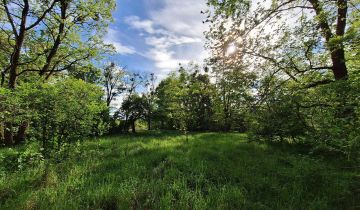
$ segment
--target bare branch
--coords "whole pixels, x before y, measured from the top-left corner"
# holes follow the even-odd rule
[[[17,36],[18,38],[18,35],[13,19],[9,11],[6,0],[3,0],[4,7],[7,15],[8,21],[10,22],[13,32],[16,38]]]

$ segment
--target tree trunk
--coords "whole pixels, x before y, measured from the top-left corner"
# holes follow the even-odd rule
[[[5,146],[9,146],[13,144],[13,127],[11,123],[7,122],[5,122],[4,137],[4,142]]]
[[[2,123],[0,123],[0,147],[4,142],[4,124]]]
[[[15,140],[15,144],[19,144],[25,142],[27,127],[28,129],[29,123],[27,122],[23,122],[19,127]]]
[[[334,49],[331,53],[331,57],[333,65],[332,71],[336,80],[340,80],[347,79],[348,77],[348,73],[345,61],[345,56],[344,49],[342,48],[338,49]]]
[[[147,121],[148,126],[148,130],[151,130],[151,121],[150,116]]]
[[[16,85],[16,81],[18,76],[17,73],[17,69],[19,64],[20,56],[26,34],[26,25],[27,17],[29,10],[29,5],[28,1],[24,1],[24,7],[22,13],[20,26],[18,35],[16,38],[15,46],[14,47],[12,55],[11,53],[10,61],[9,80],[8,85],[10,89],[14,89]]]
[[[123,129],[124,132],[127,133],[129,132],[130,122],[128,115],[126,115],[125,118]]]
[[[340,37],[344,36],[347,20],[347,9],[348,9],[346,0],[336,0],[337,6],[337,20],[336,29],[335,33],[333,33],[329,24],[326,18],[324,18],[325,10],[324,12],[323,5],[317,0],[308,0],[312,5],[316,13],[317,17],[317,22],[322,31],[323,36],[325,39],[329,50],[331,54],[331,58],[333,66],[332,71],[334,75],[335,80],[346,80],[348,77],[348,73],[345,61],[344,44],[340,43],[335,46],[331,46],[331,39],[336,36]]]
[[[135,120],[133,120],[132,119],[131,124],[132,133],[136,133],[135,122]]]
[[[0,86],[3,87],[5,82],[5,78],[6,76],[5,71],[4,69],[1,73],[1,79]]]
[[[223,131],[230,131],[231,127],[230,116],[229,110],[226,106],[224,109],[224,118],[225,116],[224,121],[225,119]]]

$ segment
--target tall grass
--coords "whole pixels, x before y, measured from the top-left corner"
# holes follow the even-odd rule
[[[360,207],[360,186],[359,171],[340,168],[338,164],[306,155],[287,151],[263,144],[249,143],[245,134],[235,134],[201,133],[191,135],[188,142],[183,136],[172,133],[153,132],[135,135],[115,136],[84,142],[79,153],[63,161],[37,165],[26,169],[1,174],[0,187],[0,209],[355,209]],[[6,151],[0,150],[0,154]]]

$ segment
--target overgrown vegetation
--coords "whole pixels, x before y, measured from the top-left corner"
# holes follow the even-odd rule
[[[206,0],[208,9],[201,12],[208,27],[205,47],[209,54],[202,64],[192,62],[173,67],[173,71],[159,81],[156,72],[136,72],[112,60],[117,48],[103,41],[115,7],[115,0],[56,0],[50,1],[4,0],[0,2],[0,152],[0,207],[7,209],[83,209],[160,209],[164,208],[187,209],[359,209],[360,115],[360,21],[359,0],[271,0],[256,1],[234,0]],[[144,134],[135,134],[146,129],[155,131]],[[181,133],[156,133],[161,130]],[[101,138],[103,134],[110,134],[114,137]],[[100,138],[97,140],[81,142],[90,138]]]
[[[206,133],[189,135],[189,141],[177,133],[165,133],[154,132],[132,135],[116,136],[87,141],[82,145],[72,149],[67,155],[62,153],[61,161],[41,162],[19,170],[21,162],[14,164],[10,159],[34,158],[32,164],[36,159],[36,154],[24,153],[20,156],[15,150],[1,149],[2,160],[1,166],[13,172],[1,175],[0,188],[0,209],[46,209],[50,207],[56,209],[296,209],[300,207],[306,209],[356,209],[359,204],[360,195],[358,191],[360,182],[357,176],[359,170],[349,168],[345,161],[333,157],[309,156],[305,150],[294,145],[273,146],[261,143],[249,142],[246,135],[233,133],[226,134]]]

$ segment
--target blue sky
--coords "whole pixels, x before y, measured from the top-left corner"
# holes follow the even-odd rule
[[[114,56],[108,58],[107,61],[114,61],[120,65],[125,65],[129,71],[142,72],[152,72],[156,74],[159,79],[164,78],[168,73],[177,68],[179,63],[186,64],[191,61],[201,63],[206,56],[206,53],[203,47],[204,43],[204,38],[203,34],[207,26],[202,23],[205,17],[199,12],[208,9],[204,0],[117,0],[117,8],[113,13],[114,21],[109,27],[104,42],[113,44],[117,52]]]

